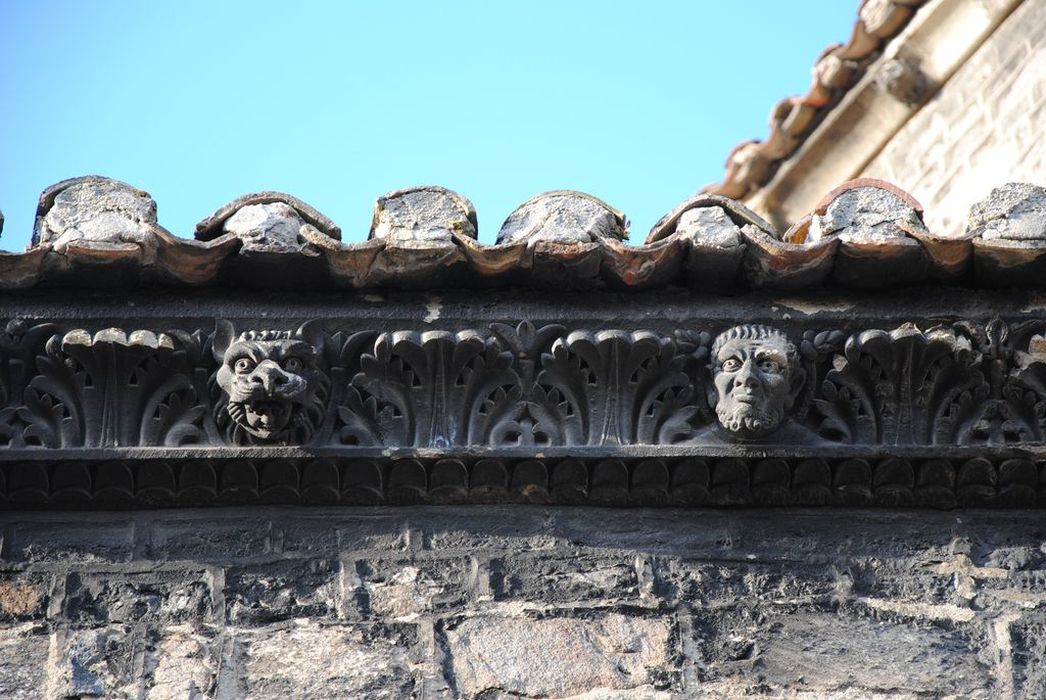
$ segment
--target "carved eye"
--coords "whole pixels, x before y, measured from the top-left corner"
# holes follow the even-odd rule
[[[237,373],[243,374],[251,372],[254,368],[254,362],[248,358],[239,358],[234,364],[234,368]]]
[[[282,365],[283,369],[289,372],[294,373],[301,371],[304,365],[302,359],[292,356],[284,359]]]
[[[758,366],[763,372],[779,373],[781,369],[780,365],[772,359],[764,358],[759,361]]]
[[[742,363],[739,359],[735,358],[730,358],[722,363],[722,370],[729,372],[733,372],[738,371],[742,367]]]

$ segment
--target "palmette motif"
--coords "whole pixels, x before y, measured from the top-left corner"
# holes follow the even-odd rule
[[[61,328],[58,324],[13,320],[0,339],[0,443],[19,449],[283,445],[287,446],[424,448],[759,444],[764,445],[1014,445],[1043,443],[1046,429],[1046,321],[963,323],[921,329],[912,324],[853,332],[836,329],[809,330],[795,335],[776,327],[751,325],[683,329],[670,336],[647,330],[569,329],[565,325],[501,324],[455,331],[329,329],[316,320],[293,329],[238,329],[219,321],[214,331]]]

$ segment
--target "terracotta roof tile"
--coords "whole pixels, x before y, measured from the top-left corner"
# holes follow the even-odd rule
[[[437,186],[395,191],[378,199],[369,241],[342,243],[338,226],[297,198],[277,192],[256,193],[236,199],[196,226],[196,240],[176,237],[156,222],[156,204],[147,193],[109,178],[93,176],[59,182],[41,196],[33,242],[24,254],[0,253],[0,289],[24,289],[39,286],[103,287],[144,285],[273,287],[352,290],[376,288],[427,289],[454,287],[522,286],[555,289],[615,288],[625,290],[680,286],[707,293],[734,293],[750,289],[807,289],[827,285],[863,288],[946,281],[957,284],[1046,287],[1046,189],[1017,183],[999,188],[973,209],[965,236],[940,238],[924,226],[922,208],[911,196],[886,182],[868,179],[856,180],[834,190],[809,214],[783,234],[739,202],[715,194],[699,194],[679,204],[653,227],[642,245],[627,244],[628,218],[594,196],[566,191],[545,193],[528,200],[508,217],[494,245],[479,244],[476,211],[466,197]]]
[[[736,145],[728,156],[722,181],[705,186],[701,191],[739,199],[745,198],[770,180],[780,163],[796,151],[825,115],[860,78],[888,41],[903,29],[926,0],[862,0],[849,41],[827,47],[814,64],[812,84],[805,95],[786,98],[772,108],[769,124],[770,132],[766,140],[749,140]]]

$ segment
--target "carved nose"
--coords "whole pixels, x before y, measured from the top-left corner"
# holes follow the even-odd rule
[[[271,391],[278,387],[286,384],[290,381],[290,377],[277,364],[270,360],[266,360],[260,363],[250,377],[250,381],[255,384],[259,384],[267,391]]]
[[[735,380],[738,385],[753,389],[759,387],[759,380],[754,370],[754,361],[750,359],[745,361]]]

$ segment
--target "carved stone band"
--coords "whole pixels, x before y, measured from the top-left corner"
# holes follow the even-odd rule
[[[829,327],[788,331],[768,325],[685,327],[668,334],[648,330],[570,329],[564,324],[496,323],[456,331],[344,328],[318,321],[287,328],[236,328],[223,320],[205,331],[180,328],[66,328],[60,323],[9,322],[0,347],[4,371],[0,437],[8,450],[203,446],[232,448],[265,445],[351,450],[366,447],[429,449],[727,445],[1041,446],[1046,429],[1046,320],[962,322],[920,327],[913,323],[855,331]]]

